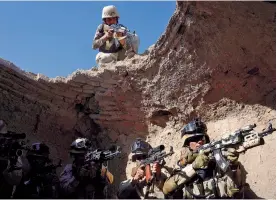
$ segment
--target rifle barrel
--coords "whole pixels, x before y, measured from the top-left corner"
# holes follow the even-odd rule
[[[272,128],[272,129],[267,130],[257,134],[261,137],[268,135],[268,134],[273,132],[276,131],[276,128]]]

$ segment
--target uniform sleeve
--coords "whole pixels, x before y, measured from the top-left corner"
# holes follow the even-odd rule
[[[197,156],[197,154],[192,152],[192,151],[188,149],[190,148],[185,147],[181,149],[180,159],[180,163],[179,163],[182,167],[188,165],[186,164],[191,164],[195,159]]]
[[[124,181],[120,183],[117,195],[119,199],[128,199],[132,198],[133,195],[136,194],[136,190],[135,186],[132,185],[131,180],[131,179]],[[139,199],[139,195],[138,197],[134,197]]]
[[[105,37],[103,36],[105,35],[103,31],[101,31],[101,30],[103,26],[101,23],[97,28],[93,41],[92,47],[93,49],[97,49],[101,47],[106,41]]]
[[[73,176],[72,171],[72,166],[70,165],[66,165],[65,169],[63,171],[60,176],[59,180],[60,182],[60,186],[62,191],[67,194],[73,193],[78,185],[79,185],[79,181]]]
[[[196,172],[193,168],[191,164],[189,164],[185,166],[187,167],[182,168],[182,170],[177,170],[179,171],[175,173],[166,180],[163,186],[163,193],[166,195],[170,193],[171,193],[177,189],[182,185],[187,182],[193,177],[195,176]]]

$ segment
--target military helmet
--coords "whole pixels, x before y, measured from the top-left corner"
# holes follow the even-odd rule
[[[202,122],[200,118],[197,118],[193,120],[186,125],[184,127],[181,132],[181,136],[183,143],[183,147],[188,146],[190,142],[200,139],[204,137],[205,137],[206,144],[210,142],[209,136],[207,134],[207,129],[206,125]]]
[[[78,139],[74,140],[70,146],[70,154],[83,154],[87,152],[87,151],[91,146],[91,142],[86,138],[76,138]]]
[[[108,5],[110,6],[105,6],[102,11],[102,19],[109,18],[118,17],[119,19],[119,14],[116,7],[113,5]]]
[[[148,143],[144,141],[140,138],[137,138],[135,142],[132,144],[131,149],[132,157],[132,161],[135,161],[136,159],[143,158],[143,157],[146,158],[150,149],[152,149],[152,146]]]
[[[28,151],[26,155],[27,158],[39,157],[42,158],[48,158],[50,153],[49,148],[46,144],[38,142],[39,143],[34,143],[32,144],[30,149]]]

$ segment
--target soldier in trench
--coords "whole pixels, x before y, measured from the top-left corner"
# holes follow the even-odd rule
[[[199,153],[199,154],[192,152],[204,144],[209,143],[210,139],[207,133],[206,125],[199,119],[195,119],[186,125],[181,132],[181,136],[183,141],[183,145],[181,152],[180,160],[178,162],[179,168],[175,170],[169,178],[164,182],[163,191],[167,198],[179,198],[177,199],[188,198],[235,198],[239,195],[240,189],[240,167],[237,161],[239,156],[233,148],[229,148],[222,152],[223,156],[230,161],[231,169],[226,173],[222,173],[217,169],[215,161],[210,159],[208,156],[203,153]]]
[[[13,166],[11,166],[11,160],[9,160],[6,156],[4,157],[0,156],[0,168],[1,172],[0,177],[0,198],[10,198],[12,195],[14,188],[18,185],[19,185],[22,179],[23,175],[23,171],[22,166],[23,166],[21,157],[19,156]],[[0,120],[0,134],[6,134],[8,130],[7,125],[4,120]],[[2,137],[0,144],[1,146],[5,144],[5,139],[3,138]],[[3,150],[1,147],[1,152]],[[13,167],[13,169],[10,168]]]
[[[60,175],[60,198],[72,199],[76,199],[80,198],[83,199],[87,199],[104,198],[103,190],[105,186],[99,178],[99,173],[101,169],[101,164],[92,162],[88,164],[85,164],[85,155],[90,147],[91,147],[91,143],[88,139],[84,138],[78,138],[72,142],[69,153],[73,160],[72,164],[67,164],[64,169]]]
[[[144,198],[151,199],[163,199],[164,195],[162,189],[164,182],[169,175],[169,169],[165,166],[158,163],[153,163],[151,167],[151,171],[156,174],[156,181],[154,181],[154,190],[151,190],[149,194],[145,197],[146,192],[147,194],[146,175],[145,166],[141,164],[141,160],[144,160],[147,156],[150,149],[152,149],[150,144],[138,138],[131,147],[131,151],[132,163],[133,166],[132,171],[131,178],[121,182],[118,191],[117,195],[119,199],[140,199]]]

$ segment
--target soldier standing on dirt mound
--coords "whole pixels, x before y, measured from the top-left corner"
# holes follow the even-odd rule
[[[104,63],[111,63],[109,62],[124,60],[126,57],[131,58],[136,54],[138,50],[139,40],[138,36],[134,33],[130,33],[128,29],[124,26],[122,24],[118,24],[119,14],[116,7],[112,5],[104,7],[102,11],[102,17],[103,23],[98,26],[93,40],[92,49],[99,49],[99,53],[96,56],[96,60],[97,64]],[[116,26],[118,30],[113,30],[112,26]]]
[[[164,194],[169,198],[202,198],[200,199],[209,198],[234,198],[239,192],[239,185],[236,180],[236,176],[240,169],[237,162],[239,154],[235,153],[235,149],[231,148],[226,149],[222,154],[231,162],[231,169],[223,174],[217,169],[215,161],[210,159],[208,156],[203,153],[198,154],[193,152],[202,145],[210,142],[209,136],[207,134],[207,129],[205,124],[199,119],[195,119],[186,125],[181,132],[181,136],[183,141],[183,147],[182,147],[180,160],[178,161],[179,169],[174,170],[173,174],[165,182],[163,189]]]

